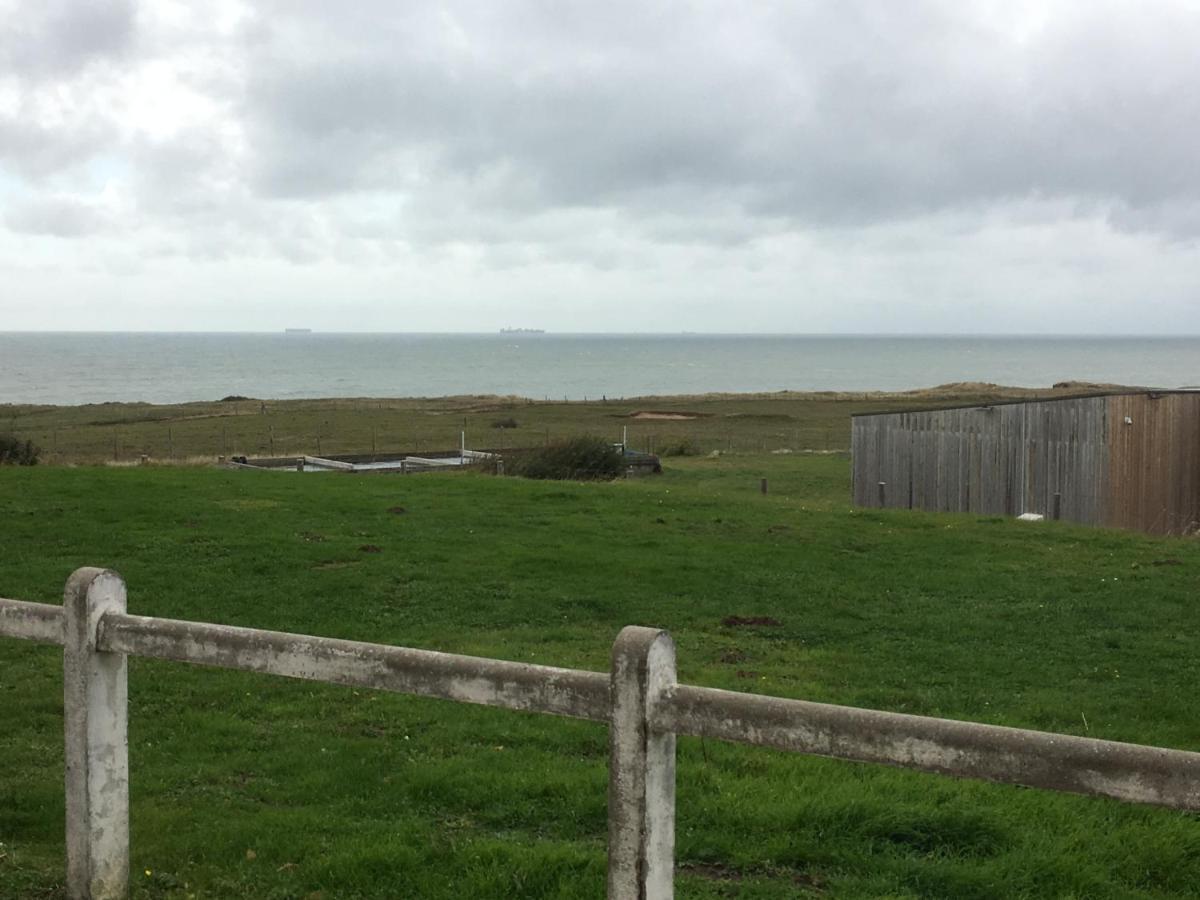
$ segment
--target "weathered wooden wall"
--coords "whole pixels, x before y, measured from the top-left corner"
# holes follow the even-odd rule
[[[1055,493],[1061,494],[1061,517],[1094,524],[1101,524],[1108,490],[1109,447],[1106,441],[1107,398],[1078,399],[856,417],[853,436],[855,504],[879,507],[878,482],[886,482],[883,506],[1008,515],[1030,512],[1053,515]]]
[[[1088,524],[1131,528],[1164,535],[1194,532],[1200,524],[1200,394],[1138,394],[862,416],[854,419],[852,441],[855,505],[1008,515],[1030,512],[1053,516],[1056,493],[1060,496],[1061,518]],[[878,483],[885,483],[881,504]]]
[[[1200,393],[1163,393],[1113,396],[1109,398],[1109,445],[1111,472],[1104,524],[1160,534],[1186,534],[1195,532],[1200,524]]]

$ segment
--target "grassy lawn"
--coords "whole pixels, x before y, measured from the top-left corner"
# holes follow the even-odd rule
[[[69,572],[84,563],[115,568],[128,580],[130,611],[604,670],[614,635],[626,624],[662,625],[677,639],[681,680],[704,685],[1200,750],[1200,719],[1195,710],[1200,544],[1068,526],[848,508],[849,463],[836,456],[737,455],[669,461],[663,477],[612,484],[535,483],[470,474],[360,477],[173,468],[40,468],[0,470],[0,595],[56,603]],[[594,724],[137,659],[129,664],[134,897],[603,897],[607,733]],[[681,738],[678,781],[678,893],[685,897],[1194,897],[1200,880],[1200,818],[1172,812]],[[63,813],[61,652],[0,639],[0,898],[61,897]],[[778,626],[727,627],[727,616],[771,616]]]

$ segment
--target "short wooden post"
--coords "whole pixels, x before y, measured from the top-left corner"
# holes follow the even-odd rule
[[[877,490],[878,506],[883,509],[886,505],[886,489],[887,483],[882,481],[878,483]]]
[[[766,478],[761,478],[760,483],[760,490],[763,495],[766,495],[768,492],[768,482]]]
[[[497,457],[496,464],[496,474],[502,476],[505,474],[504,467],[504,461],[503,457]]]
[[[1062,495],[1057,491],[1053,496],[1052,515],[1052,519],[1056,521],[1061,520]]]
[[[302,457],[296,459],[296,470],[302,472],[304,471],[304,460]]]
[[[67,893],[74,900],[106,900],[127,896],[129,872],[129,818],[127,720],[127,656],[97,650],[97,629],[104,613],[126,611],[125,584],[117,573],[96,568],[80,568],[67,581],[64,598],[65,629],[64,662]]]
[[[613,646],[610,688],[611,703],[608,821],[608,900],[669,900],[673,895],[675,795],[675,733],[654,731],[650,725],[656,703],[676,682],[675,645],[667,632],[633,625],[622,630]]]

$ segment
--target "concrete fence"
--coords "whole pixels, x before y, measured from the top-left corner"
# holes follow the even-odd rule
[[[129,881],[129,825],[126,658],[131,654],[597,721],[610,726],[608,897],[659,900],[673,894],[675,806],[675,740],[681,734],[766,746],[784,750],[1190,810],[1200,810],[1200,753],[838,706],[677,684],[674,645],[666,631],[628,626],[616,637],[609,673],[580,671],[391,646],[127,614],[125,583],[112,571],[83,567],[68,579],[63,606],[0,599],[0,635],[64,646],[67,883],[70,897],[92,899],[125,897]]]

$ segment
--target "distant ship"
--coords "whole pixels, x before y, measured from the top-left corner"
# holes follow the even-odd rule
[[[285,334],[312,334],[312,329],[308,328],[285,328]]]
[[[500,331],[501,334],[545,334],[545,329],[524,328],[502,328]]]

